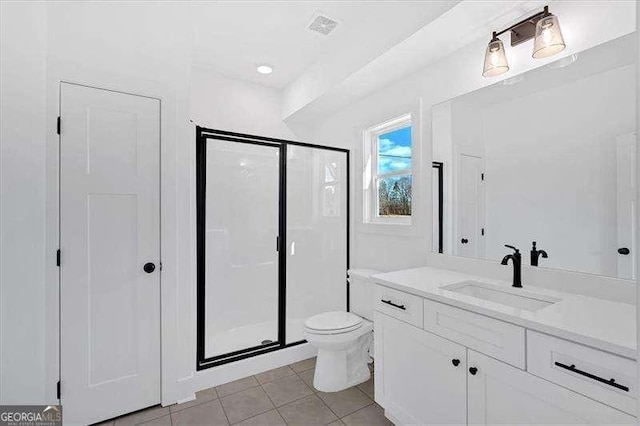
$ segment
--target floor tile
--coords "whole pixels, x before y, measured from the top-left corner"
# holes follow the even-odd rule
[[[182,425],[193,426],[199,426],[206,425],[217,426],[228,425],[227,417],[226,417],[221,404],[219,400],[214,400],[171,414],[173,425],[178,426]]]
[[[210,388],[197,392],[196,393],[196,399],[191,401],[186,402],[179,404],[175,404],[170,406],[170,410],[172,413],[176,412],[207,402],[218,399],[217,394],[214,388]]]
[[[276,409],[271,411],[267,412],[235,424],[237,426],[249,426],[251,425],[256,426],[286,426],[286,424]]]
[[[373,404],[347,416],[342,419],[345,424],[349,426],[393,426],[393,423],[384,416],[384,411],[378,404]]]
[[[311,369],[315,367],[316,358],[314,357],[315,358],[311,358],[291,364],[290,367],[297,373]]]
[[[269,383],[264,384],[263,387],[269,397],[277,407],[278,407],[301,398],[302,397],[312,394],[313,390],[304,383],[301,378],[296,375],[292,375]]]
[[[97,423],[95,423],[90,426],[113,426],[114,424],[114,420],[112,419]]]
[[[266,383],[288,376],[295,374],[295,372],[288,366],[284,366],[279,368],[278,368],[261,373],[255,376],[258,382],[262,384]]]
[[[334,412],[341,418],[362,408],[373,403],[371,399],[355,386],[342,391],[329,393],[319,392],[318,395],[329,407]]]
[[[319,399],[317,395],[313,394],[277,409],[288,425],[303,425],[307,426],[318,425],[325,425],[337,420],[336,415]]]
[[[367,381],[358,385],[357,387],[366,394],[369,398],[374,399],[374,386],[375,388],[374,380],[374,376],[372,375],[370,379]]]
[[[171,415],[167,415],[141,424],[141,426],[171,426],[172,424]]]
[[[221,398],[259,385],[257,381],[252,375],[248,377],[231,382],[218,386],[215,389],[219,397]]]
[[[137,425],[161,417],[168,415],[170,411],[169,407],[164,407],[157,405],[152,407],[142,410],[131,413],[114,419],[114,426],[118,426]]]
[[[315,388],[313,387],[313,383],[315,371],[315,367],[314,369],[308,370],[298,373],[298,376],[311,388],[315,391]]]
[[[343,426],[345,425],[342,420],[339,419],[333,422],[326,426]]]
[[[230,422],[235,423],[249,418],[273,409],[274,407],[264,390],[260,387],[255,387],[220,399],[225,412]]]

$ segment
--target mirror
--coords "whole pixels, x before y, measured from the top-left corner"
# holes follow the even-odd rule
[[[510,252],[504,245],[509,244],[519,248],[526,266],[538,260],[538,266],[630,279],[636,276],[635,254],[636,188],[636,45],[634,33],[435,106],[432,111],[433,135],[433,202],[434,212],[433,251],[451,255],[499,261]],[[531,255],[533,241],[549,256]]]

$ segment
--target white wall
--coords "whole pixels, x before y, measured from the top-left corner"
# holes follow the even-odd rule
[[[191,92],[191,118],[196,125],[221,130],[287,139],[295,139],[294,134],[281,120],[282,96],[278,90],[226,77],[207,69],[195,67],[192,69]]]
[[[45,328],[45,277],[46,161],[46,125],[51,122],[46,116],[46,67],[47,25],[45,4],[40,2],[0,2],[0,74],[1,78],[0,159],[0,398],[0,404],[43,402],[45,393]]]

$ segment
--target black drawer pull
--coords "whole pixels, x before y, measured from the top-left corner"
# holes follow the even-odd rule
[[[556,366],[563,368],[578,374],[592,379],[597,381],[611,386],[629,393],[629,387],[621,385],[615,382],[615,379],[612,378],[608,380],[592,374],[581,370],[577,369],[574,364],[569,366],[565,364],[559,362],[555,362]]]
[[[405,305],[399,305],[392,302],[390,301],[392,300],[387,300],[381,299],[381,302],[387,304],[396,308],[403,309],[401,310],[406,310],[406,309]]]

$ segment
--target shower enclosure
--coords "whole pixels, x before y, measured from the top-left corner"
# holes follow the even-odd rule
[[[197,127],[197,235],[198,267],[197,300],[197,366],[198,370],[303,343],[303,326],[306,318],[324,311],[348,309],[348,287],[346,276],[349,260],[349,150]]]

